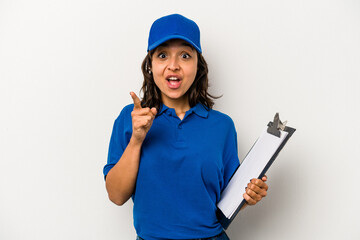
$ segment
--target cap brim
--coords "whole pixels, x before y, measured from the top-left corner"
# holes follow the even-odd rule
[[[180,39],[184,40],[190,44],[200,53],[202,53],[202,52],[201,48],[194,43],[189,39],[183,36],[179,35],[169,35],[171,36],[167,36],[155,42],[151,45],[148,47],[148,51],[150,51],[154,49],[163,43],[169,40],[174,39]]]

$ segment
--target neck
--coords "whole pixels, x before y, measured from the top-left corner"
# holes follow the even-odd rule
[[[183,98],[179,99],[175,99],[163,98],[163,104],[170,108],[173,108],[178,116],[182,119],[182,118],[185,114],[190,108],[189,102],[188,101],[187,96],[183,96]]]

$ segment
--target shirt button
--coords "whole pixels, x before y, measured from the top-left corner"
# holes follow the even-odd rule
[[[182,125],[178,125],[178,128],[181,129],[182,129]]]
[[[166,113],[168,114],[166,115],[171,116],[171,113],[169,112]]]

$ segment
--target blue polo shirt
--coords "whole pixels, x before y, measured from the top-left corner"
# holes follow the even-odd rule
[[[155,118],[151,127],[142,145],[140,162],[135,191],[132,197],[134,204],[133,210],[134,226],[138,235],[146,240],[175,239],[187,239],[211,237],[220,233],[222,228],[216,217],[216,204],[220,198],[220,194],[227,184],[233,173],[239,165],[237,149],[237,137],[234,123],[230,117],[215,110],[208,110],[200,103],[187,111],[183,120],[179,119],[174,110],[163,105]],[[103,171],[105,176],[118,161],[130,140],[132,133],[132,124],[131,113],[133,109],[133,104],[125,107],[115,121],[109,147],[108,160]]]

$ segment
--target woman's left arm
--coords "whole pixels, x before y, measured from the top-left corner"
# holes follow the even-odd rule
[[[246,201],[246,202],[241,209],[243,209],[248,205],[254,205],[267,195],[268,186],[265,182],[267,181],[267,177],[265,176],[261,178],[263,179],[254,179],[256,178],[251,179],[246,188],[246,190],[243,196]]]

